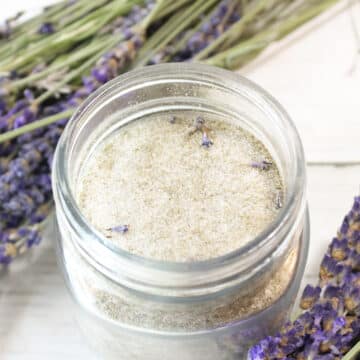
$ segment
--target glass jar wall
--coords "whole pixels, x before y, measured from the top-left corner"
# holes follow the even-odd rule
[[[58,230],[58,256],[69,289],[77,304],[79,323],[89,341],[103,359],[133,359],[212,360],[244,358],[249,346],[262,337],[275,331],[287,317],[293,305],[305,267],[309,237],[305,195],[305,164],[301,143],[295,128],[285,111],[269,94],[246,79],[229,72],[202,65],[166,64],[133,71],[107,84],[85,102],[69,123],[59,143],[54,162],[53,182]],[[94,228],[81,213],[75,196],[81,171],[99,146],[118,130],[137,120],[145,121],[155,115],[182,113],[197,114],[232,121],[251,133],[265,145],[276,162],[284,182],[284,202],[277,218],[258,236],[243,247],[223,256],[203,261],[179,263],[152,260],[131,254],[116,246]]]

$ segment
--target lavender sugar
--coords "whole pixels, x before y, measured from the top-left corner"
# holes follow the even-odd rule
[[[78,185],[78,203],[84,215],[95,227],[119,247],[134,254],[153,259],[180,262],[204,260],[224,255],[245,245],[275,219],[279,210],[279,201],[283,188],[281,176],[276,165],[264,145],[252,135],[235,124],[214,119],[171,117],[166,115],[132,123],[122,128],[97,149],[82,171]]]
[[[282,178],[277,166],[264,145],[251,134],[235,124],[214,118],[203,120],[195,116],[171,117],[163,115],[133,122],[120,129],[95,149],[83,166],[77,185],[77,200],[81,210],[91,224],[115,245],[131,253],[153,259],[166,261],[187,262],[211,259],[241,248],[264,230],[276,217],[282,205],[284,188]],[[151,302],[151,306],[129,292],[113,286],[111,282],[99,277],[78,259],[73,264],[80,269],[72,273],[87,273],[85,281],[81,281],[88,298],[94,299],[93,307],[103,315],[118,322],[143,328],[181,331],[213,328],[255,313],[273,304],[286,290],[293,276],[298,254],[295,247],[272,271],[263,275],[248,289],[240,289],[237,293],[202,304],[187,306]]]

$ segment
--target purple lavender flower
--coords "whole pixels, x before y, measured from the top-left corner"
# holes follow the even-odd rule
[[[309,309],[317,302],[320,297],[321,289],[319,286],[315,287],[311,286],[312,285],[307,285],[305,288],[301,299],[300,306],[303,310]]]
[[[12,215],[18,217],[25,217],[31,215],[31,213],[35,210],[36,206],[36,205],[32,198],[25,192],[20,192],[14,196],[7,202],[3,204],[2,205],[2,209],[4,212],[5,210],[8,215]]]
[[[359,311],[360,309],[360,288],[353,288],[349,285],[345,285],[343,289],[344,295],[344,301],[345,307],[348,312],[352,314],[357,313],[355,314],[360,315]]]
[[[201,26],[199,30],[192,35],[184,48],[173,56],[173,61],[186,61],[192,58],[202,50],[204,49],[227,30],[240,19],[240,10],[239,3],[233,0],[224,0],[218,5],[208,21],[204,22]]]
[[[327,281],[335,277],[341,272],[342,268],[342,266],[335,260],[328,255],[325,255],[320,267],[320,279],[324,281]]]
[[[109,81],[111,75],[109,73],[108,69],[105,67],[101,67],[99,68],[95,68],[93,69],[91,74],[98,82],[103,84]],[[86,86],[92,85],[93,84],[88,82]],[[93,91],[93,89],[90,90]]]
[[[129,230],[129,225],[120,225],[118,226],[112,227],[108,229],[110,231],[123,234],[127,233]]]
[[[6,113],[7,109],[7,105],[5,101],[4,100],[0,98],[0,116],[1,116],[5,115],[3,114]]]
[[[349,247],[348,246],[348,240],[345,238],[340,240],[336,238],[334,238],[330,246],[330,253],[331,257],[337,261],[343,261],[348,255],[350,251]]]
[[[342,316],[338,316],[337,312],[335,311],[332,313],[330,313],[324,316],[322,320],[322,326],[325,332],[330,332],[334,334],[335,334],[343,328],[346,324],[346,323],[345,317]]]
[[[346,216],[344,219],[344,220],[340,228],[339,233],[339,237],[342,238],[348,233],[349,227],[349,216]]]
[[[341,296],[342,292],[341,288],[339,286],[335,286],[330,284],[326,286],[323,294],[323,298],[326,299],[338,298]]]
[[[3,132],[14,129],[13,128],[13,126],[14,116],[24,109],[28,106],[28,102],[26,99],[22,99],[17,101],[13,107],[8,111],[6,115],[0,117],[0,133]]]
[[[260,344],[257,344],[251,348],[248,355],[248,359],[251,360],[265,360],[268,358],[265,354],[265,352]]]
[[[44,22],[40,27],[38,31],[39,34],[46,35],[54,34],[55,30],[53,23],[49,22]]]
[[[71,107],[77,106],[87,97],[103,84],[108,81],[114,78],[122,72],[125,67],[136,55],[138,50],[142,45],[144,40],[141,35],[135,33],[130,39],[122,43],[111,51],[103,56],[103,57],[96,66],[92,70],[90,76],[83,78],[83,86],[74,93],[70,95],[69,99],[67,100],[67,104]]]
[[[208,136],[206,132],[203,132],[202,137],[201,147],[202,146],[208,148],[210,148],[213,144],[213,143]]]

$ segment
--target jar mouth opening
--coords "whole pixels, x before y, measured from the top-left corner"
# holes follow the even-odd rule
[[[291,223],[296,218],[298,209],[305,209],[304,195],[306,182],[304,153],[298,132],[289,116],[283,108],[273,97],[260,87],[249,80],[235,73],[202,64],[162,64],[131,71],[111,81],[99,89],[82,104],[71,118],[60,140],[54,157],[53,172],[54,193],[55,201],[61,206],[64,211],[69,223],[81,240],[85,238],[98,246],[103,246],[117,256],[147,268],[178,272],[205,271],[246,257],[260,247],[267,243],[279,233],[285,225]],[[257,236],[240,248],[226,254],[211,259],[188,262],[172,262],[152,259],[133,254],[116,246],[90,224],[84,216],[79,208],[71,187],[68,174],[69,170],[69,156],[79,134],[87,126],[83,120],[92,116],[98,104],[102,103],[106,105],[108,98],[115,93],[126,93],[126,86],[134,89],[147,86],[147,80],[171,81],[174,77],[181,78],[185,76],[187,80],[193,77],[201,81],[210,81],[217,84],[227,83],[227,87],[233,87],[234,91],[241,89],[252,101],[270,109],[275,112],[286,132],[287,142],[292,161],[287,165],[291,167],[288,183],[286,200],[277,217]],[[80,245],[84,251],[88,252],[85,246]]]

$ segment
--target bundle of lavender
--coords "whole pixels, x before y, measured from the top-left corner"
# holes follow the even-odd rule
[[[320,267],[319,282],[317,286],[306,285],[301,300],[300,305],[303,310],[302,314],[293,322],[286,323],[276,336],[268,337],[250,349],[248,359],[253,360],[288,359],[309,360],[355,360],[360,358],[360,343],[356,344],[360,339],[360,196],[355,198],[353,207],[344,220],[337,235],[332,241],[324,257]]]
[[[234,68],[245,64],[257,55],[271,43],[279,39],[337,2],[336,0],[124,0],[65,0],[47,8],[39,15],[23,22],[19,21],[20,14],[8,20],[0,31],[0,264],[7,266],[16,257],[40,242],[42,227],[52,205],[50,173],[54,149],[68,119],[80,103],[100,86],[120,74],[133,68],[156,63],[174,61],[199,61],[228,68]]]

